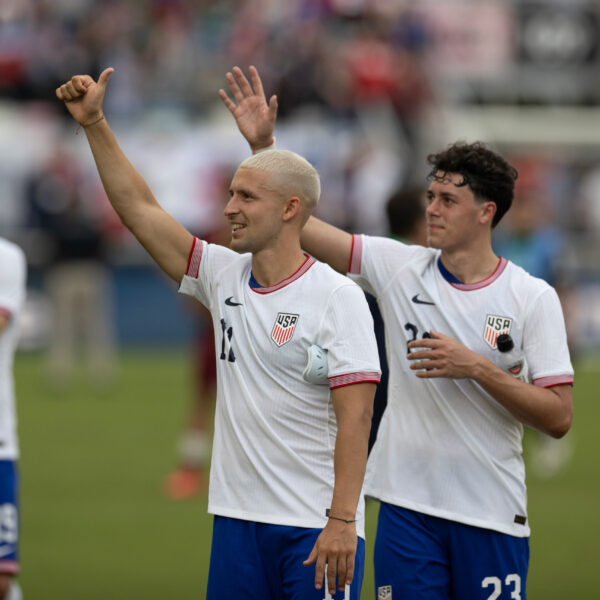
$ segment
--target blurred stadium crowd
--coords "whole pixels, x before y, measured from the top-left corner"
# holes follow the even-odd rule
[[[96,75],[108,65],[115,68],[104,109],[119,138],[163,206],[198,235],[209,235],[221,228],[221,207],[233,169],[248,151],[216,94],[232,65],[259,67],[267,93],[279,95],[278,145],[301,153],[317,166],[323,181],[323,196],[317,215],[349,230],[384,235],[388,232],[385,205],[392,193],[406,185],[425,184],[425,155],[457,139],[480,139],[502,151],[520,170],[515,210],[498,231],[497,243],[502,252],[562,290],[573,339],[581,350],[600,349],[600,243],[600,102],[599,3],[585,0],[286,0],[4,0],[0,12],[0,234],[23,245],[29,259],[31,296],[41,315],[50,270],[66,260],[89,260],[106,265],[117,290],[114,294],[118,337],[124,341],[152,341],[148,323],[141,326],[148,338],[130,326],[142,312],[140,298],[153,295],[154,311],[164,306],[159,287],[149,279],[153,266],[110,211],[85,144],[53,90],[76,72]],[[44,337],[44,323],[37,318],[29,327],[32,347]],[[166,331],[184,331],[167,316],[154,341],[168,338]],[[136,272],[137,293],[129,282]]]

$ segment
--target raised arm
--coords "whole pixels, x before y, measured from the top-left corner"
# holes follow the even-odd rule
[[[250,82],[239,67],[234,67],[226,76],[233,101],[223,89],[219,89],[219,96],[234,118],[240,131],[249,144],[253,152],[272,146],[275,141],[273,135],[277,112],[277,97],[272,95],[268,103],[259,73],[254,66],[249,66]],[[336,270],[344,274],[348,271],[353,236],[342,230],[317,219],[311,217],[302,232],[301,239],[302,247],[317,259],[327,263]]]
[[[355,523],[356,511],[362,488],[366,465],[369,435],[371,424],[373,401],[376,388],[375,383],[362,383],[338,388],[332,390],[332,399],[338,425],[334,456],[335,480],[329,520],[304,564],[309,565],[315,563],[315,587],[321,590],[326,562],[328,566],[327,573],[327,586],[331,595],[335,594],[335,580],[337,574],[339,590],[343,590],[346,584],[350,584],[353,580],[357,542],[357,535]]]
[[[107,122],[102,109],[104,95],[113,68],[108,68],[102,72],[96,83],[90,75],[77,75],[56,90],[57,97],[62,100],[73,117],[85,131],[101,180],[109,200],[125,226],[130,230],[163,270],[176,281],[180,281],[185,273],[190,250],[193,242],[193,236],[158,204],[146,182],[129,161],[118,144]]]

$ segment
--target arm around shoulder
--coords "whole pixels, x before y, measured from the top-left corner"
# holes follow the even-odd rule
[[[348,273],[352,249],[353,235],[314,217],[310,217],[301,232],[301,242],[302,248],[317,259],[328,264],[337,271],[343,274]]]

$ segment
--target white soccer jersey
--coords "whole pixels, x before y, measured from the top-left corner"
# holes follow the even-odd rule
[[[281,525],[322,528],[326,523],[325,511],[331,503],[334,480],[333,454],[336,436],[336,421],[329,389],[360,382],[378,382],[381,377],[372,320],[364,295],[358,286],[329,267],[309,257],[296,273],[278,285],[267,288],[250,288],[251,254],[241,255],[223,247],[195,239],[187,272],[179,290],[196,298],[212,312],[217,358],[217,398],[209,493],[209,512],[224,516]],[[311,344],[317,344],[328,351],[329,386],[310,384],[302,378]],[[361,497],[357,514],[357,532],[364,537],[363,502]]]
[[[0,313],[9,318],[8,324],[0,334],[0,460],[14,460],[18,458],[17,425],[15,403],[13,371],[13,358],[18,339],[18,322],[25,298],[26,270],[26,260],[23,252],[18,246],[0,237]]]
[[[444,378],[420,379],[408,368],[407,343],[432,330],[448,335],[498,364],[497,336],[501,333],[510,333],[517,348],[523,348],[535,385],[547,386],[572,383],[573,379],[562,312],[556,293],[547,283],[531,276],[519,267],[502,258],[491,277],[477,284],[450,283],[442,273],[438,263],[441,251],[417,246],[410,246],[385,238],[354,236],[349,274],[364,288],[376,296],[385,324],[385,334],[390,374],[387,405],[369,461],[365,486],[367,495],[398,506],[447,519],[522,537],[528,536],[530,531],[527,520],[525,475],[522,457],[522,425],[473,380]]]

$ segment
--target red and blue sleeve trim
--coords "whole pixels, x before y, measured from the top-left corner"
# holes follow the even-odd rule
[[[203,249],[203,244],[201,240],[196,237],[194,237],[193,243],[190,252],[187,266],[185,274],[190,277],[194,278],[198,277],[200,265],[202,257]]]
[[[379,383],[381,378],[380,372],[356,372],[330,377],[329,378],[329,386],[331,390],[341,387],[362,383]]]
[[[347,273],[352,274],[360,274],[361,268],[362,257],[363,247],[363,240],[362,235],[358,234],[352,234],[352,241],[349,264]]]
[[[561,385],[572,385],[574,381],[573,375],[558,375],[556,376],[551,376],[539,378],[533,380],[534,385],[541,387],[547,388],[556,386]]]

